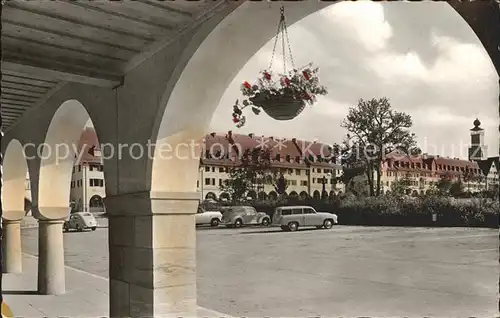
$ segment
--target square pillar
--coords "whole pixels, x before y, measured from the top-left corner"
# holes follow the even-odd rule
[[[110,317],[195,317],[197,308],[196,295],[196,250],[195,215],[198,204],[198,193],[154,193],[146,192],[108,197],[105,204],[109,215],[109,251]]]

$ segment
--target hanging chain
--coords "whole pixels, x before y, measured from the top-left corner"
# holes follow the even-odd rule
[[[283,10],[282,9],[282,14],[280,20],[278,24],[277,32],[273,48],[270,64],[269,67],[269,69],[270,71],[273,63],[276,47],[279,36],[282,29],[282,25],[284,20]]]
[[[283,14],[283,29],[286,36],[286,40],[288,47],[290,57],[291,65],[292,63],[292,68],[295,69],[295,66],[293,58],[292,53],[291,47],[288,35],[286,22]]]
[[[285,20],[284,15],[283,11],[284,11],[283,7],[281,7],[281,17],[282,25],[280,34],[281,36],[282,48],[283,66],[283,74],[286,75],[286,56],[285,41],[284,28],[285,30],[284,24],[285,26],[284,18]]]
[[[281,6],[280,11],[280,19],[278,25],[276,37],[274,43],[271,59],[269,66],[269,70],[271,70],[276,50],[276,46],[279,38],[281,34],[282,49],[283,61],[283,66],[284,74],[286,74],[286,46],[288,47],[288,52],[289,52],[292,69],[295,69],[295,65],[293,59],[291,47],[287,30],[287,26],[285,20],[284,10],[284,6]],[[287,43],[285,47],[285,42]]]

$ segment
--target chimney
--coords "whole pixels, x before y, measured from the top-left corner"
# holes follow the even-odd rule
[[[292,141],[295,145],[296,141],[296,138],[292,138]]]
[[[272,136],[270,136],[269,139],[273,141],[274,141],[274,137]]]
[[[253,139],[254,137],[254,133],[252,133],[248,134],[249,137]]]

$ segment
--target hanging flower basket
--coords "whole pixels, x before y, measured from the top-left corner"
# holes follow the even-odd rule
[[[239,129],[245,124],[246,118],[243,114],[243,109],[250,106],[253,112],[258,115],[262,110],[272,118],[278,120],[290,120],[295,118],[302,112],[305,107],[306,103],[311,105],[315,103],[317,95],[327,95],[327,89],[319,83],[318,71],[320,70],[311,63],[299,69],[295,68],[291,51],[290,45],[288,44],[289,55],[293,69],[287,73],[286,68],[286,60],[285,47],[283,44],[283,56],[284,64],[282,73],[272,73],[271,68],[278,38],[281,35],[283,39],[283,43],[288,40],[284,15],[284,10],[282,6],[281,11],[281,17],[278,28],[278,33],[275,40],[271,62],[268,70],[262,71],[260,76],[253,85],[246,81],[241,85],[241,91],[245,98],[240,106],[239,100],[236,100],[233,110],[233,121]]]

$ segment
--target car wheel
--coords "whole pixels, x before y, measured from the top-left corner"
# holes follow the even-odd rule
[[[69,228],[67,224],[64,224],[63,227],[63,231],[65,232],[69,232]]]
[[[299,226],[300,225],[296,222],[290,222],[288,225],[288,229],[291,231],[297,231]]]
[[[288,226],[281,226],[281,229],[284,231],[289,231],[289,230]]]
[[[94,231],[96,230],[96,227],[93,227],[91,228],[93,232]]]
[[[237,219],[234,223],[234,225],[236,228],[240,228],[243,224],[241,219]]]
[[[264,218],[262,221],[262,226],[269,226],[270,222],[269,218]]]
[[[77,224],[76,229],[78,232],[82,232],[83,230],[82,226],[79,224]]]
[[[324,221],[323,227],[326,229],[331,229],[333,226],[333,221],[329,219],[328,219]]]
[[[216,218],[214,218],[213,220],[212,218],[210,225],[213,227],[218,227],[220,223],[220,220]]]

